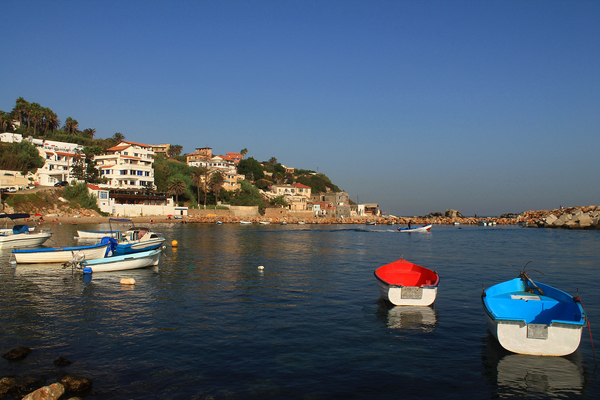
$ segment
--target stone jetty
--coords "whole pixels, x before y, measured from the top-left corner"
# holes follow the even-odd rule
[[[387,216],[380,217],[368,216],[345,218],[304,217],[283,216],[277,218],[255,217],[249,218],[209,214],[186,217],[185,223],[204,223],[213,224],[219,221],[223,223],[239,223],[243,221],[249,221],[257,225],[260,221],[266,221],[275,224],[285,223],[294,224],[302,223],[309,224],[364,224],[368,222],[373,222],[377,224],[398,225],[405,225],[410,221],[412,225],[424,224],[449,225],[477,225],[484,222],[488,224],[505,225],[519,225],[527,227],[579,229],[600,229],[600,206],[587,206],[583,207],[572,207],[549,210],[526,211],[518,214],[505,214],[495,217],[465,217],[459,211],[449,209],[444,212],[434,212],[424,216],[403,217]]]

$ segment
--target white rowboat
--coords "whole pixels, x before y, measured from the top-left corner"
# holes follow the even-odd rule
[[[81,268],[84,274],[88,274],[98,272],[106,272],[137,269],[158,265],[162,250],[152,250],[118,256],[109,257],[101,259],[82,261],[77,268]]]

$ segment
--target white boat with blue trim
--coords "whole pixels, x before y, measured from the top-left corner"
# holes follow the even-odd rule
[[[26,249],[13,250],[12,253],[17,263],[24,263],[28,264],[39,263],[64,263],[69,261],[73,258],[74,254],[81,254],[88,260],[102,258],[106,257],[110,251],[108,238],[100,243],[87,246],[81,246],[65,247]]]
[[[30,214],[24,213],[18,213],[14,214],[0,214],[0,218],[4,218],[6,221],[11,220],[14,226],[10,228],[5,227],[2,229],[6,230],[10,229],[10,231],[6,231],[0,234],[0,249],[11,248],[19,248],[39,246],[52,236],[52,232],[43,230],[39,232],[32,232],[27,225],[18,225],[14,223],[14,219],[23,219],[30,218]]]
[[[85,274],[89,274],[99,272],[106,272],[128,270],[150,267],[158,265],[162,251],[161,249],[158,249],[117,256],[114,256],[101,259],[89,260],[85,260],[77,263],[76,268],[80,270]]]
[[[521,354],[549,356],[564,356],[575,352],[579,346],[583,328],[587,323],[585,313],[578,297],[574,297],[560,290],[545,284],[531,280],[525,271],[522,271],[517,278],[494,285],[482,292],[482,301],[486,316],[486,322],[491,333],[506,350]]]
[[[431,230],[432,226],[432,224],[428,224],[426,225],[416,227],[398,228],[397,229],[398,231],[406,233],[421,232],[427,232]]]

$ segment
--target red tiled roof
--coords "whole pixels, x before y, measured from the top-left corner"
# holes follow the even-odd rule
[[[90,184],[87,184],[87,187],[93,190],[103,190],[98,186]]]
[[[310,187],[302,184],[300,183],[296,183],[291,186],[294,186],[298,188],[306,188],[310,189]]]

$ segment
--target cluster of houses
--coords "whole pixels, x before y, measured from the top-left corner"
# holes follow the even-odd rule
[[[175,204],[173,197],[153,192],[147,188],[154,188],[154,155],[163,153],[166,157],[170,144],[148,145],[123,140],[107,150],[105,154],[95,156],[94,160],[104,183],[96,185],[88,184],[88,189],[96,197],[100,210],[115,216],[164,215],[187,215],[188,208]],[[13,171],[2,171],[0,177],[0,187],[13,186],[21,188],[29,186],[55,186],[75,179],[72,168],[78,157],[85,157],[82,146],[77,144],[22,137],[22,135],[13,133],[0,133],[0,142],[14,143],[26,140],[35,145],[45,162],[44,166],[35,172],[25,176]],[[310,212],[317,216],[325,216],[335,218],[344,218],[359,215],[381,215],[377,204],[351,205],[348,194],[344,192],[332,193],[311,193],[311,187],[298,183],[293,184],[273,184],[268,191],[262,192],[266,199],[284,195],[289,212]],[[194,153],[186,155],[187,165],[208,168],[207,177],[218,170],[224,178],[223,189],[232,191],[238,189],[245,176],[237,173],[237,165],[244,157],[239,153],[228,153],[224,156],[220,155],[213,155],[211,147],[196,148]]]

